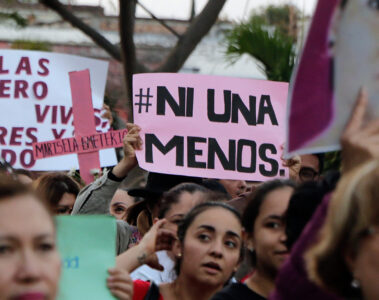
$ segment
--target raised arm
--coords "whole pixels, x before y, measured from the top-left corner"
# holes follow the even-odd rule
[[[127,175],[137,164],[135,151],[141,149],[142,145],[142,139],[139,137],[140,127],[134,124],[127,124],[128,132],[123,141],[123,146],[124,156],[116,166],[109,171],[105,172],[103,176],[98,179],[81,190],[76,200],[72,214],[109,214],[109,208],[113,196],[121,182]]]
[[[162,250],[171,250],[176,239],[175,233],[167,229],[163,229],[164,225],[167,221],[164,219],[157,221],[145,235],[138,245],[131,248],[117,257],[116,260],[116,266],[121,269],[128,271],[130,273],[138,267],[144,264],[148,264],[152,267],[159,269],[162,269],[158,262],[155,252]]]

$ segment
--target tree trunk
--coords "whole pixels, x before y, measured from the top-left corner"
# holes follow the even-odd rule
[[[129,121],[133,123],[133,112],[132,101],[133,99],[132,82],[133,75],[136,71],[136,53],[134,41],[133,37],[134,35],[134,26],[135,18],[136,0],[119,0],[120,9],[119,18],[120,44],[121,42],[122,54],[123,68],[124,74],[125,86],[127,97],[127,108],[129,109],[128,116]]]

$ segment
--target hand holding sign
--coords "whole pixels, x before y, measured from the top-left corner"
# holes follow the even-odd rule
[[[112,294],[120,300],[131,300],[133,297],[133,282],[128,272],[119,268],[113,268],[108,270],[108,271],[110,275],[107,279],[107,285]]]
[[[128,132],[125,136],[123,142],[123,148],[124,156],[120,162],[113,168],[112,173],[117,177],[122,178],[126,176],[137,164],[136,154],[136,150],[142,150],[142,141],[139,135],[140,130],[139,126],[129,123],[128,122],[127,127]]]
[[[136,150],[142,150],[142,140],[140,136],[140,132],[141,128],[137,125],[130,123],[127,124],[128,133],[125,138],[124,143],[124,149],[123,147],[124,153],[124,157],[125,157],[131,160],[135,161],[135,165],[137,163],[136,158]]]

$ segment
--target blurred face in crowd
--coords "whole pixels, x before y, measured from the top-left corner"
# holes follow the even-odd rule
[[[64,193],[58,204],[56,208],[56,214],[61,215],[70,215],[73,209],[75,203],[76,197],[74,194],[68,193]]]
[[[270,277],[275,276],[280,267],[289,255],[288,249],[285,244],[286,239],[284,217],[288,207],[290,197],[293,191],[293,187],[281,187],[268,193],[261,204],[259,212],[254,224],[254,229],[248,240],[247,245],[250,249],[253,248],[256,254],[256,268]]]
[[[315,155],[310,154],[300,155],[301,159],[301,166],[299,171],[299,175],[298,182],[303,183],[301,182],[312,181],[317,181],[319,178],[320,173],[319,160],[317,156]]]
[[[56,248],[55,231],[53,220],[41,203],[32,196],[26,194],[0,200],[0,300],[23,300],[27,299],[40,300],[51,300],[55,299],[58,287],[58,283],[60,274],[60,259]]]
[[[221,183],[232,198],[236,198],[239,195],[247,191],[247,186],[246,181],[242,180],[230,180],[222,179],[218,181]]]
[[[31,184],[33,181],[30,177],[24,174],[17,174],[17,179],[22,183],[26,185]]]
[[[171,205],[170,209],[167,211],[164,217],[168,222],[165,224],[165,228],[172,230],[173,232],[177,232],[178,226],[184,217],[193,207],[201,202],[203,198],[204,193],[199,191],[193,192],[195,193],[184,192],[180,194],[178,202]]]
[[[112,199],[110,207],[110,212],[116,219],[121,220],[126,220],[127,214],[127,210],[130,206],[134,204],[134,199],[132,196],[128,195],[127,191],[121,189],[117,189]]]
[[[371,233],[361,239],[358,252],[353,258],[348,259],[348,266],[349,264],[354,278],[358,280],[365,300],[372,300],[379,299],[379,287],[378,283],[379,277],[379,225],[371,227]]]

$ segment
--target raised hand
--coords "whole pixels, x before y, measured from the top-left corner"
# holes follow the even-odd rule
[[[371,159],[379,158],[379,118],[373,120],[365,124],[364,121],[364,117],[367,109],[368,101],[368,96],[364,89],[361,89],[356,100],[355,106],[342,134],[340,139],[342,150],[342,168],[343,172],[347,172],[357,166]]]
[[[109,276],[107,279],[107,285],[112,294],[118,299],[123,300],[131,300],[133,297],[133,282],[127,271],[120,268],[113,268],[108,270],[109,274]]]

